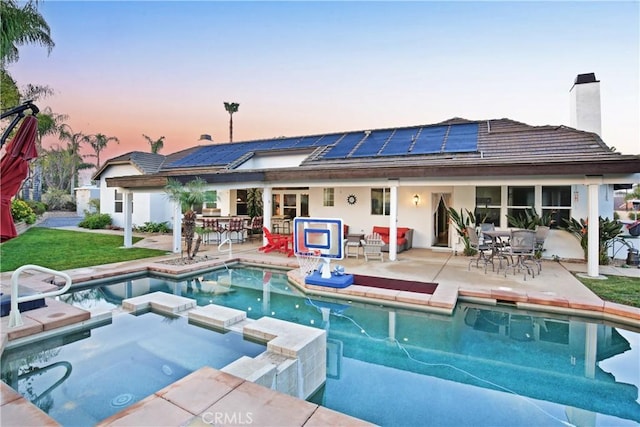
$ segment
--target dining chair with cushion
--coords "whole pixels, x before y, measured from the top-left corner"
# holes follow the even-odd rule
[[[244,243],[244,234],[245,230],[244,223],[244,219],[236,217],[237,218],[230,218],[227,230],[229,238],[232,242],[239,243]],[[235,234],[235,241],[234,238],[234,232]]]

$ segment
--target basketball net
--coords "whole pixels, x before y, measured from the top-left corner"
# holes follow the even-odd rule
[[[305,277],[312,274],[316,270],[321,259],[320,255],[320,251],[312,251],[314,252],[300,253],[295,253],[299,264],[301,277]]]

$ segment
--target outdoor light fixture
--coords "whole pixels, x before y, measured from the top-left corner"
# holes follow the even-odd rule
[[[417,194],[416,193],[413,197],[413,201],[416,207],[419,204],[420,200],[420,196]]]

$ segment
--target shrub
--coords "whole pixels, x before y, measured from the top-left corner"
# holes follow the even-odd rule
[[[112,219],[109,214],[91,213],[87,213],[82,221],[77,225],[82,228],[95,229],[103,229],[107,227],[112,224]]]
[[[36,215],[32,209],[25,201],[18,199],[14,199],[11,204],[11,214],[13,218],[14,222],[21,222],[23,221],[28,224],[33,224],[36,219]]]
[[[551,215],[548,213],[541,216],[536,212],[535,207],[530,209],[526,209],[523,214],[521,213],[516,216],[510,215],[506,215],[508,222],[509,226],[524,229],[535,230],[537,226],[550,226],[555,225],[551,219]]]
[[[46,212],[47,208],[45,204],[41,202],[30,200],[25,200],[25,201],[31,208],[37,216],[41,216],[42,215]]]
[[[154,222],[146,222],[141,226],[134,227],[137,232],[158,233],[168,233],[172,230],[169,227],[167,222],[156,223]]]
[[[72,196],[64,190],[54,189],[46,192],[42,197],[43,200],[50,210],[67,210],[71,207],[75,208],[75,204]]]

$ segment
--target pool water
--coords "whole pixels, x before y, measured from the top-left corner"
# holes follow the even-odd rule
[[[139,316],[125,314],[114,316],[112,324],[45,340],[36,344],[5,351],[2,357],[1,379],[26,397],[64,426],[88,426],[93,425],[204,366],[222,368],[245,354],[252,357],[266,351],[264,345],[244,340],[241,334],[235,333],[224,334],[189,324],[185,318],[171,318],[152,313],[146,313]]]
[[[332,409],[384,426],[432,425],[445,426],[544,426],[565,425],[588,426],[637,426],[640,422],[640,333],[629,328],[555,314],[522,311],[509,307],[492,307],[462,303],[448,316],[326,298],[307,298],[289,284],[284,272],[245,266],[235,266],[179,281],[153,277],[138,278],[78,291],[63,298],[89,310],[117,307],[123,299],[151,292],[162,291],[196,299],[199,305],[213,303],[246,311],[249,318],[268,316],[328,330],[326,385],[309,400]],[[173,338],[164,341],[172,345]]]

